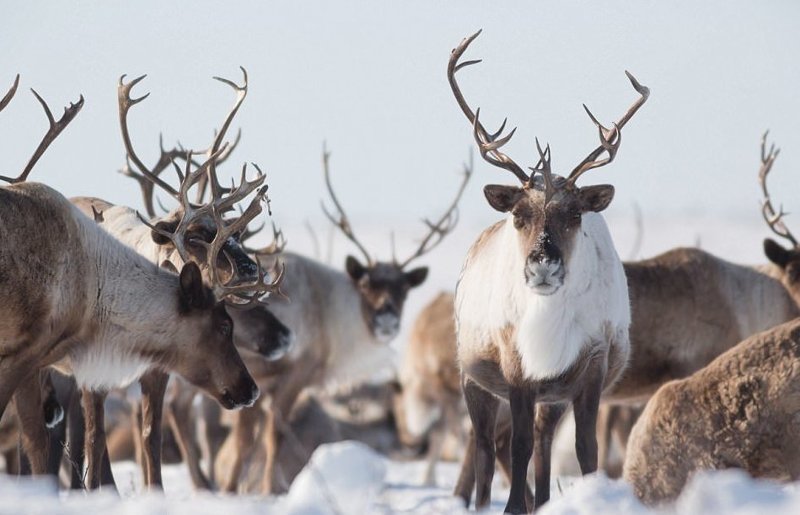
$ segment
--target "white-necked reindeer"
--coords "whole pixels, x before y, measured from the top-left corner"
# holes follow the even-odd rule
[[[295,345],[286,357],[273,363],[247,353],[244,359],[269,401],[260,403],[263,412],[255,408],[237,413],[234,428],[224,447],[229,470],[218,470],[217,477],[226,479],[223,487],[230,491],[237,489],[245,458],[250,455],[257,427],[262,426],[260,439],[267,452],[261,491],[274,493],[286,489],[288,481],[276,476],[276,457],[284,437],[283,431],[298,396],[305,388],[329,386],[339,383],[353,383],[367,379],[381,368],[390,366],[392,353],[387,344],[398,334],[404,305],[408,292],[422,283],[428,274],[427,267],[406,270],[410,263],[436,247],[457,223],[456,207],[472,171],[467,167],[456,197],[443,216],[434,222],[426,221],[429,232],[412,256],[403,261],[384,262],[373,259],[354,234],[351,224],[333,190],[329,170],[329,153],[323,150],[323,168],[327,187],[337,215],[326,212],[329,218],[359,250],[365,258],[365,263],[350,255],[346,258],[345,271],[336,270],[312,259],[292,253],[282,253],[281,258],[287,267],[282,290],[292,299],[290,303],[278,299],[269,306],[275,315],[295,331]]]
[[[228,190],[219,186],[216,171],[218,163],[230,154],[222,143],[227,129],[247,93],[247,75],[243,68],[244,82],[241,87],[226,79],[217,79],[233,87],[237,94],[235,104],[226,117],[207,154],[220,157],[209,161],[208,166],[190,173],[191,154],[179,150],[165,151],[162,146],[159,161],[152,170],[145,166],[134,150],[127,125],[128,109],[143,98],[132,100],[129,92],[143,77],[119,85],[120,124],[129,164],[134,163],[138,173],[128,167],[127,174],[137,179],[142,187],[150,222],[145,221],[131,208],[115,206],[96,198],[78,198],[72,200],[85,214],[102,213],[101,227],[157,265],[176,270],[191,262],[200,265],[206,282],[233,307],[234,341],[238,348],[244,348],[274,359],[285,353],[291,338],[291,332],[263,306],[256,302],[259,295],[279,292],[280,276],[271,284],[260,284],[259,266],[248,256],[239,239],[250,221],[260,213],[263,192],[259,192],[241,216],[230,221],[221,217],[263,185],[265,177],[261,172],[252,182],[246,179],[246,166],[242,171],[241,183],[235,188]],[[140,411],[145,486],[161,488],[161,427],[164,397],[169,377],[162,368],[153,368],[141,377],[142,399]],[[91,399],[83,398],[86,426],[87,484],[94,488],[101,483],[100,469],[105,451],[105,437],[102,420],[102,407],[106,392],[94,392]],[[187,421],[170,417],[196,485],[210,487],[199,466],[192,438],[185,429]],[[158,177],[160,172],[178,157],[185,159],[188,167],[177,190]],[[162,217],[154,218],[152,197],[154,184],[176,199],[179,205]],[[211,185],[211,200],[204,203],[189,202],[189,192],[194,186],[203,191],[207,183]],[[243,286],[229,287],[224,285],[243,281]],[[242,307],[251,309],[252,313],[240,313]],[[217,269],[224,270],[224,278],[218,276]],[[201,190],[197,201],[204,197]]]
[[[477,485],[476,506],[488,505],[495,462],[494,431],[499,399],[510,402],[512,418],[512,481],[506,512],[521,513],[529,511],[526,480],[529,459],[535,454],[535,507],[549,500],[550,448],[555,425],[571,401],[577,421],[576,449],[583,474],[597,470],[596,419],[601,393],[618,379],[628,360],[630,311],[625,273],[601,213],[613,199],[614,187],[609,185],[577,187],[576,180],[587,171],[606,165],[614,159],[621,141],[621,129],[649,97],[649,90],[627,74],[639,97],[612,129],[606,129],[586,110],[599,132],[601,143],[565,178],[551,174],[549,146],[543,151],[536,141],[540,159],[530,175],[499,150],[514,135],[488,134],[466,101],[454,77],[458,70],[477,61],[458,62],[478,31],[453,50],[448,67],[448,79],[458,104],[471,124],[481,155],[490,163],[513,173],[522,182],[522,187],[490,185],[483,189],[490,206],[509,216],[482,232],[468,253],[456,291],[458,350],[464,393],[476,438],[475,456]]]
[[[4,321],[0,328],[0,416],[13,395],[21,425],[23,445],[30,461],[33,474],[45,472],[48,447],[39,381],[35,379],[40,369],[52,365],[72,373],[80,385],[107,388],[130,382],[155,365],[178,373],[213,396],[228,409],[252,404],[258,396],[258,390],[232,343],[233,324],[222,303],[216,301],[213,292],[203,284],[200,270],[193,262],[183,267],[179,274],[159,268],[106,233],[55,190],[41,184],[20,182],[0,189],[0,312]],[[8,182],[24,181],[33,164],[52,140],[76,114],[82,103],[69,108],[57,123],[42,100],[52,127],[22,175]],[[0,102],[0,110],[10,101],[18,82]]]

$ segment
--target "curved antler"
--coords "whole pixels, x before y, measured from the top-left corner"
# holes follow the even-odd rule
[[[237,113],[247,94],[248,90],[248,77],[246,69],[240,65],[243,76],[243,83],[241,86],[228,79],[215,76],[212,78],[233,88],[236,93],[236,98],[234,104],[216,134],[212,146],[207,150],[207,155],[211,155],[219,149],[230,125],[233,119]],[[220,195],[228,191],[220,185],[216,171],[216,163],[209,168],[208,177],[202,180],[198,186],[197,197],[197,202],[201,202],[205,194],[206,186],[210,181],[212,196],[218,199]],[[235,140],[233,148],[238,144],[241,132],[239,132]]]
[[[474,113],[466,101],[455,78],[455,74],[464,67],[480,63],[480,59],[472,60],[458,63],[462,56],[471,43],[481,34],[482,29],[464,39],[456,48],[452,50],[447,69],[448,82],[459,106],[473,128],[473,134],[479,149],[482,158],[491,164],[511,172],[524,184],[528,185],[531,179],[521,167],[499,149],[510,141],[517,128],[512,129],[506,136],[500,137],[506,126],[507,118],[503,122],[498,130],[494,133],[489,133],[479,121],[480,107]]]
[[[124,145],[126,150],[127,158],[134,163],[140,174],[153,183],[159,186],[177,200],[180,200],[179,193],[170,185],[164,181],[156,174],[144,165],[144,164],[135,152],[131,141],[127,124],[127,118],[129,109],[145,99],[149,96],[149,92],[140,97],[135,99],[131,98],[130,93],[133,87],[144,79],[146,75],[139,76],[127,83],[124,82],[126,75],[122,75],[119,80],[118,87],[118,101],[120,125]]]
[[[574,168],[567,179],[567,185],[574,185],[577,179],[586,171],[604,166],[613,161],[621,143],[621,129],[648,99],[650,93],[650,89],[640,83],[627,69],[625,73],[634,88],[640,96],[618,121],[614,123],[612,128],[608,129],[601,124],[584,103],[583,106],[586,112],[599,131],[600,145],[587,155],[581,163]],[[605,151],[608,157],[598,160],[598,157]]]
[[[762,135],[761,148],[761,164],[758,175],[759,183],[761,187],[763,197],[762,204],[762,215],[769,227],[776,235],[786,239],[796,248],[798,247],[798,242],[784,223],[783,219],[786,214],[781,206],[778,212],[775,211],[767,188],[767,184],[766,180],[774,162],[781,151],[771,144],[768,152],[766,149],[766,143],[769,130]]]
[[[474,170],[472,154],[470,153],[469,162],[464,164],[463,174],[463,178],[453,201],[442,216],[434,223],[425,218],[423,222],[429,229],[428,234],[424,237],[416,251],[400,265],[400,268],[404,268],[412,261],[427,253],[440,244],[443,239],[456,227],[459,218],[457,206],[472,175]]]
[[[69,106],[64,108],[64,113],[60,119],[56,121],[49,107],[43,98],[32,88],[31,91],[35,97],[42,106],[49,123],[48,130],[42,139],[20,175],[16,178],[0,176],[0,180],[14,184],[26,181],[28,176],[38,161],[50,145],[71,122],[82,108],[84,104],[84,98],[82,94],[76,103],[71,102]],[[0,102],[0,112],[8,105],[15,94],[18,86],[20,76],[19,73],[16,77],[13,85]]]
[[[322,210],[330,221],[341,230],[344,235],[358,248],[365,258],[368,266],[373,264],[373,260],[365,248],[354,235],[351,224],[339,201],[334,192],[330,178],[329,164],[330,152],[327,151],[325,144],[323,144],[323,154],[322,158],[325,183],[335,208],[338,213],[338,219],[331,214],[325,206],[324,202],[321,202]]]

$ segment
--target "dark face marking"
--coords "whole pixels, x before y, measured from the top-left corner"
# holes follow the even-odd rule
[[[346,269],[360,294],[362,302],[362,309],[366,323],[372,332],[379,340],[387,342],[393,339],[399,331],[402,311],[409,289],[420,285],[426,279],[428,270],[425,266],[407,272],[394,263],[378,262],[368,267],[363,265],[354,257],[348,256],[346,262]]]
[[[796,301],[800,301],[800,250],[796,248],[786,249],[778,243],[771,239],[767,238],[763,243],[765,254],[768,260],[780,268],[783,273],[781,280],[784,286]]]
[[[222,302],[216,302],[210,289],[203,284],[199,267],[193,263],[185,264],[180,275],[179,300],[181,316],[191,318],[191,326],[194,332],[186,335],[188,343],[193,341],[194,348],[184,349],[176,366],[178,372],[191,383],[203,389],[228,409],[252,405],[259,395],[258,389],[243,363],[233,343],[234,324]]]
[[[270,310],[263,306],[257,306],[251,309],[243,310],[232,309],[230,313],[235,323],[234,340],[237,346],[241,348],[246,348],[260,354],[270,361],[279,359],[288,353],[294,341],[294,333],[278,319]]]
[[[552,295],[563,285],[576,239],[581,227],[582,215],[588,211],[599,212],[606,208],[613,198],[614,188],[608,185],[589,186],[582,188],[568,186],[563,178],[556,176],[552,177],[557,190],[552,199],[545,203],[544,182],[538,175],[533,187],[524,187],[489,185],[484,188],[484,193],[490,205],[498,211],[510,213],[513,217],[513,224],[519,235],[520,251],[525,258],[523,277],[527,286],[540,295]]]

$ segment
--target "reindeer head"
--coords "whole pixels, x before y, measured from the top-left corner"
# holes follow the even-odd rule
[[[447,72],[450,86],[461,109],[473,127],[473,135],[483,158],[491,164],[511,172],[520,180],[522,186],[488,185],[483,190],[489,204],[498,211],[509,214],[509,220],[516,232],[518,247],[524,262],[522,271],[526,285],[537,295],[550,295],[559,290],[570,269],[570,260],[577,237],[581,234],[582,221],[584,214],[604,211],[614,197],[614,188],[610,185],[578,187],[575,182],[586,171],[606,165],[613,161],[621,142],[621,129],[649,97],[649,89],[639,83],[630,73],[626,74],[640,97],[611,129],[602,126],[584,104],[585,110],[599,131],[600,144],[565,178],[552,174],[549,145],[543,150],[537,138],[536,145],[539,156],[537,165],[529,168],[530,175],[500,150],[512,137],[516,129],[501,137],[506,125],[506,119],[496,133],[489,133],[480,122],[480,108],[473,112],[466,101],[454,76],[461,68],[481,62],[476,60],[459,63],[461,56],[481,30],[464,40],[452,51]],[[604,152],[607,157],[599,159]]]
[[[770,229],[778,236],[788,241],[792,245],[788,249],[771,238],[766,238],[763,243],[765,253],[768,259],[781,270],[781,279],[785,287],[796,300],[800,301],[800,246],[797,241],[783,221],[785,214],[781,206],[776,213],[768,191],[766,179],[780,151],[772,144],[767,152],[766,146],[767,132],[762,136],[761,149],[761,165],[758,175],[763,197],[762,204],[762,214]]]
[[[458,220],[457,205],[472,172],[471,164],[465,167],[464,176],[455,199],[443,215],[435,222],[423,220],[429,230],[415,252],[407,259],[401,262],[395,258],[390,262],[374,260],[354,235],[350,222],[334,192],[330,178],[329,163],[330,153],[323,147],[323,168],[326,185],[337,213],[336,217],[323,206],[324,213],[360,251],[365,259],[363,263],[351,255],[347,256],[345,263],[346,271],[360,295],[363,315],[366,323],[375,337],[384,342],[389,342],[398,334],[403,307],[409,290],[422,284],[428,276],[428,267],[421,267],[407,270],[408,265],[415,259],[430,251],[440,243],[448,233],[453,230]]]
[[[195,263],[190,262],[182,267],[179,278],[179,311],[181,316],[192,319],[191,327],[196,337],[181,339],[190,344],[196,345],[195,349],[184,350],[181,354],[184,358],[176,362],[175,368],[178,373],[194,385],[204,390],[224,407],[230,409],[251,406],[259,396],[259,390],[243,363],[233,343],[233,321],[226,311],[225,304],[216,300],[212,290],[204,285],[200,269]]]
[[[165,151],[160,141],[161,156],[153,169],[146,167],[133,149],[127,125],[127,116],[131,107],[145,99],[149,93],[135,99],[130,96],[131,89],[144,78],[144,75],[124,84],[124,75],[120,80],[118,90],[120,125],[128,163],[122,173],[139,181],[148,214],[154,223],[141,219],[151,228],[153,241],[169,250],[163,264],[176,269],[190,262],[200,263],[207,280],[219,298],[224,298],[233,306],[254,305],[259,297],[271,291],[278,292],[281,272],[271,285],[264,284],[262,268],[249,257],[240,240],[248,225],[262,210],[262,203],[266,198],[265,176],[256,164],[257,177],[248,182],[246,163],[242,169],[240,183],[229,188],[222,187],[217,179],[216,167],[228,157],[239,141],[239,135],[232,145],[223,144],[224,135],[247,93],[247,74],[243,68],[244,84],[240,86],[226,79],[214,78],[233,87],[237,94],[235,103],[215,137],[212,146],[205,152],[207,159],[202,165],[194,160],[192,151],[185,151],[181,148]],[[179,206],[160,219],[155,217],[153,198],[153,186],[158,186],[178,201]],[[174,165],[181,184],[177,190],[158,176],[170,164]],[[254,191],[256,192],[248,207],[238,218],[224,218],[227,213]],[[186,165],[183,173],[175,163],[175,159],[183,159]],[[197,186],[196,202],[189,201],[190,190]],[[211,199],[203,203],[206,187],[210,183]],[[139,172],[132,171],[131,162]]]

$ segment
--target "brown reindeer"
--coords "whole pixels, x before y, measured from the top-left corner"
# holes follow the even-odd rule
[[[266,460],[262,491],[268,493],[280,492],[288,488],[288,482],[275,475],[276,457],[283,442],[282,428],[286,426],[288,418],[299,394],[308,387],[329,387],[337,383],[353,383],[367,378],[388,364],[392,352],[387,345],[398,333],[404,304],[409,291],[423,282],[429,272],[426,267],[407,270],[410,263],[435,248],[454,227],[457,220],[456,207],[472,170],[467,168],[456,198],[442,217],[435,221],[425,221],[429,231],[415,252],[407,260],[386,262],[374,260],[355,236],[349,220],[335,194],[330,180],[329,153],[323,150],[323,166],[325,181],[337,215],[326,211],[327,215],[364,256],[365,263],[350,255],[345,259],[345,272],[333,269],[314,260],[292,253],[283,253],[282,257],[287,269],[283,287],[292,303],[277,300],[270,306],[274,313],[295,331],[296,344],[286,357],[274,362],[267,362],[259,357],[245,354],[248,366],[267,395],[258,409],[245,410],[237,414],[235,424],[229,438],[235,442],[227,470],[218,470],[217,477],[224,478],[223,487],[230,492],[236,490],[244,462],[257,440],[264,447]]]
[[[13,396],[22,432],[24,447],[34,473],[44,473],[47,459],[47,440],[39,381],[33,380],[42,368],[52,365],[72,373],[80,384],[103,388],[131,381],[156,364],[180,374],[209,393],[228,409],[254,403],[259,392],[232,343],[232,322],[223,304],[215,301],[212,291],[203,285],[200,269],[194,264],[186,264],[178,274],[154,268],[152,264],[108,235],[60,194],[46,185],[22,182],[32,167],[31,162],[18,178],[5,180],[15,183],[0,190],[0,267],[4,272],[0,278],[0,309],[5,323],[0,328],[0,416]],[[68,109],[57,123],[45,107],[52,127],[32,158],[34,162],[80,107],[81,103]],[[13,93],[16,86],[0,101],[0,107],[5,107]]]
[[[481,508],[489,504],[495,461],[495,423],[500,398],[510,403],[512,424],[511,455],[511,490],[505,512],[522,513],[530,510],[526,478],[529,461],[533,453],[536,481],[535,508],[549,500],[550,450],[554,428],[570,402],[576,416],[576,451],[584,475],[597,469],[596,417],[601,393],[616,382],[626,365],[629,351],[628,332],[630,309],[624,271],[601,213],[612,202],[615,188],[609,185],[578,187],[575,182],[586,172],[613,162],[621,142],[621,130],[647,99],[650,91],[627,74],[639,97],[611,129],[606,129],[586,110],[599,132],[600,143],[565,179],[551,173],[549,145],[544,151],[536,142],[540,159],[530,175],[500,150],[515,133],[500,137],[505,124],[494,134],[487,132],[479,120],[480,112],[471,110],[456,81],[455,72],[477,61],[458,62],[468,46],[481,32],[477,32],[453,50],[448,66],[448,80],[458,104],[470,123],[481,154],[487,162],[513,173],[521,182],[521,186],[488,185],[483,189],[490,206],[508,216],[482,232],[468,253],[456,291],[455,302],[459,360],[462,370],[462,385],[475,436],[476,505]]]
[[[240,86],[226,79],[216,78],[234,88],[237,98],[206,154],[210,156],[207,167],[191,172],[192,152],[183,153],[187,171],[179,175],[182,184],[175,190],[158,175],[180,155],[180,151],[162,151],[159,161],[152,170],[145,166],[134,150],[127,125],[128,109],[148,96],[132,99],[129,92],[143,77],[119,85],[120,124],[129,164],[134,163],[138,173],[127,167],[126,174],[138,180],[145,195],[145,205],[152,222],[145,221],[135,211],[92,198],[77,198],[72,201],[87,214],[102,213],[101,227],[158,265],[177,270],[190,261],[200,264],[205,279],[235,310],[231,313],[235,323],[234,340],[238,347],[246,347],[273,358],[284,353],[290,342],[290,331],[265,308],[256,306],[260,294],[279,292],[280,275],[270,284],[262,284],[261,268],[248,256],[238,240],[248,223],[261,212],[265,176],[261,173],[252,181],[247,180],[245,166],[239,186],[231,189],[221,188],[215,167],[230,154],[222,143],[227,129],[247,93],[247,75],[243,68],[244,84]],[[163,402],[168,376],[161,368],[154,368],[141,377],[142,401],[136,415],[141,422],[145,486],[158,488],[162,485],[160,469],[161,429]],[[83,394],[87,433],[86,446],[89,487],[100,485],[100,463],[105,459],[105,437],[101,418],[104,393]],[[200,470],[194,447],[188,442],[191,422],[183,417],[169,416],[186,456],[195,483],[207,488],[211,486]],[[178,201],[179,206],[160,218],[154,218],[152,197],[154,184]],[[259,187],[261,189],[241,216],[230,221],[221,217]],[[211,200],[201,203],[190,202],[189,193],[195,185],[199,191],[198,202],[207,183],[211,185]],[[252,308],[256,316],[239,313],[241,307]],[[241,286],[223,286],[242,282]],[[224,278],[217,271],[226,270]]]
[[[672,381],[662,386],[650,400],[631,434],[624,476],[633,486],[635,494],[648,504],[674,500],[695,471],[714,469],[741,468],[753,476],[783,480],[797,480],[800,476],[800,332],[800,320],[794,320],[746,339],[721,355],[704,368],[686,379]]]
[[[399,371],[398,390],[394,404],[395,417],[401,442],[405,445],[411,447],[427,443],[427,464],[423,481],[427,485],[435,485],[435,466],[441,455],[447,436],[453,436],[460,441],[464,440],[463,422],[467,415],[461,390],[460,371],[457,363],[455,322],[453,305],[455,296],[449,292],[441,292],[423,308],[414,323]]]

